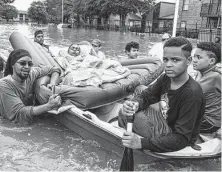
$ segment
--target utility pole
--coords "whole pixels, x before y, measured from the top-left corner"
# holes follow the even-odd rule
[[[63,0],[62,1],[62,25],[63,23]]]
[[[174,19],[173,24],[173,28],[172,37],[175,37],[176,36],[177,22],[178,18],[179,4],[179,0],[176,0],[175,8]]]

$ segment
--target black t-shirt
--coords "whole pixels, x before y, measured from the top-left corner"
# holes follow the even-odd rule
[[[163,74],[155,83],[142,92],[140,96],[135,98],[134,101],[139,101],[139,109],[142,110],[146,109],[149,105],[157,102],[164,103],[165,107],[161,110],[163,115],[172,131],[172,132],[165,136],[161,136],[157,138],[144,138],[141,140],[142,144],[142,148],[157,152],[162,152],[175,151],[181,149],[185,147],[189,144],[193,144],[196,140],[199,133],[200,124],[201,124],[204,113],[205,103],[204,96],[201,88],[199,84],[194,80],[190,76],[186,83],[176,90],[170,90],[170,85],[171,83],[170,78]]]

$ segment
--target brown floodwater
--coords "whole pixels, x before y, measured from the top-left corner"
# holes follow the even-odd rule
[[[100,146],[100,144],[92,140],[84,140],[83,138],[67,128],[54,119],[53,115],[43,115],[40,117],[36,118],[35,122],[28,126],[20,126],[5,119],[0,116],[0,137],[1,141],[0,146],[0,171],[114,171],[118,170],[121,158],[117,153],[106,150]],[[90,41],[95,38],[97,38],[103,41],[103,51],[110,56],[124,54],[124,47],[127,42],[132,41],[136,41],[140,43],[140,51],[146,54],[155,41],[159,40],[159,37],[149,37],[147,34],[144,39],[133,33],[125,33],[101,31],[86,29],[58,29],[53,26],[47,26],[37,27],[24,24],[5,24],[0,26],[0,36],[1,40],[0,45],[0,51],[6,54],[12,50],[12,48],[8,39],[12,32],[18,31],[33,39],[33,34],[35,30],[40,29],[44,30],[46,43],[51,45],[60,46],[67,46],[74,42],[77,42],[85,40]],[[142,171],[221,171],[221,158],[197,161],[187,160],[171,160],[154,162],[149,164],[138,165],[136,163],[135,170]]]

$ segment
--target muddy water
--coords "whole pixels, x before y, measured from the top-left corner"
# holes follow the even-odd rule
[[[0,116],[0,170],[3,171],[82,171],[117,171],[121,160],[116,153],[105,150],[97,142],[93,141],[85,140],[56,121],[53,117],[48,115],[37,118],[33,124],[28,126],[19,126],[8,121]],[[46,43],[58,46],[67,46],[72,42],[78,42],[84,40],[88,40],[89,41],[95,38],[101,39],[104,43],[103,51],[110,55],[120,54],[124,54],[124,47],[127,42],[134,40],[140,42],[141,46],[140,48],[142,52],[147,52],[150,45],[148,39],[142,39],[138,36],[130,33],[123,34],[118,32],[108,32],[92,30],[87,30],[81,29],[77,30],[73,29],[67,29],[59,30],[54,27],[36,27],[25,25],[9,25],[0,25],[0,36],[1,40],[0,45],[1,52],[6,54],[12,50],[10,43],[8,39],[10,35],[13,31],[18,31],[31,38],[33,38],[33,34],[36,29],[43,29],[46,36]],[[174,160],[155,162],[144,165],[136,165],[135,169],[141,171],[221,171],[221,159],[209,159],[211,160],[191,161],[174,161]]]

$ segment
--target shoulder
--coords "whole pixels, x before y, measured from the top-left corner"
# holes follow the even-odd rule
[[[1,89],[0,93],[5,92],[3,91],[8,90],[12,87],[10,83],[11,78],[10,80],[11,76],[7,76],[0,79],[0,91]]]
[[[206,76],[207,77],[215,83],[220,83],[221,81],[221,69],[217,67],[213,68],[212,70],[205,74]]]
[[[42,45],[42,46],[48,49],[49,49],[49,45],[43,44]]]
[[[158,87],[162,87],[160,88],[165,90],[166,89],[166,87],[167,89],[170,82],[170,79],[165,73],[161,75],[157,78],[156,82],[154,82],[156,86],[157,85]]]
[[[221,70],[222,68],[217,66],[218,67],[215,67],[212,71],[216,77],[221,77]]]
[[[202,89],[199,83],[196,81],[190,76],[189,79],[186,84],[183,88],[182,92],[184,96],[185,99],[194,100],[202,100],[204,96],[203,93]]]
[[[215,87],[216,87],[220,89],[221,89],[221,73],[216,73],[218,74],[214,77],[214,81]]]
[[[158,79],[160,81],[164,83],[166,83],[170,82],[170,78],[164,73],[161,75],[160,76]]]
[[[58,55],[64,57],[68,55],[68,51],[66,47],[65,49],[63,49],[59,50],[59,51]]]

